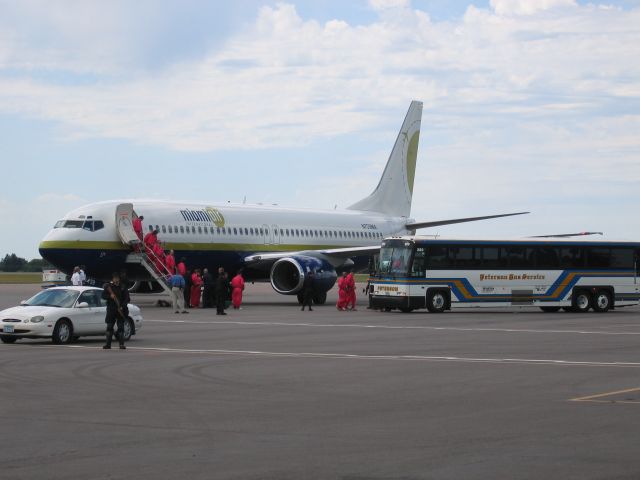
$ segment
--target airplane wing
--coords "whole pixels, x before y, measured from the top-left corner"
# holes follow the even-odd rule
[[[294,256],[307,256],[327,260],[333,267],[347,266],[351,263],[350,258],[357,256],[365,256],[377,254],[381,248],[379,244],[374,246],[356,247],[329,249],[309,250],[305,250],[285,252],[275,252],[259,253],[245,257],[244,262],[249,267],[268,268],[279,259]]]
[[[565,238],[579,236],[602,235],[603,235],[603,232],[579,232],[577,233],[561,234],[543,235],[531,236],[527,238]]]
[[[444,220],[427,222],[422,222],[409,224],[405,225],[408,230],[414,230],[439,226],[462,223],[475,221],[492,219],[496,218],[512,216],[519,215],[528,214],[531,212],[519,212],[515,213],[501,214],[496,215],[455,219]]]

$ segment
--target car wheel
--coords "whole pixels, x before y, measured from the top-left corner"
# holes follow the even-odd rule
[[[73,328],[71,323],[67,319],[62,319],[57,322],[54,328],[52,336],[52,340],[54,344],[69,344],[73,339]]]
[[[2,343],[9,344],[15,343],[18,338],[16,337],[9,336],[5,335],[1,335],[3,336],[0,336],[0,341],[2,341]]]
[[[594,311],[601,313],[607,312],[611,307],[612,302],[611,299],[611,295],[608,291],[604,290],[600,290],[596,292],[593,303],[593,307]]]
[[[562,308],[560,307],[554,307],[548,306],[544,306],[539,308],[546,313],[553,313],[557,312]]]
[[[125,341],[129,341],[135,330],[135,327],[132,319],[131,318],[127,318],[124,323],[123,329],[124,331],[124,339]]]
[[[591,297],[587,291],[579,291],[575,293],[573,304],[573,308],[575,312],[582,313],[588,312],[591,307]]]
[[[446,296],[444,292],[440,290],[436,290],[434,291],[429,291],[427,295],[427,308],[429,312],[434,313],[440,313],[444,312],[446,308],[447,300]]]

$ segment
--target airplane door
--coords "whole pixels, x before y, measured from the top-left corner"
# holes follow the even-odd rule
[[[267,245],[271,244],[270,237],[270,230],[269,226],[265,224],[265,225],[262,226],[263,232],[263,234],[264,244]]]
[[[272,234],[272,238],[273,244],[280,244],[281,242],[280,234],[279,229],[277,225],[272,225],[272,230],[271,228]]]
[[[137,216],[133,210],[133,205],[129,203],[117,205],[116,212],[116,223],[118,235],[124,244],[133,245],[140,243],[140,241],[133,228],[132,223],[133,219]]]

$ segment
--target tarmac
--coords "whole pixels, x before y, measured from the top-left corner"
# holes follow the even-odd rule
[[[0,478],[5,479],[323,479],[362,480],[465,479],[640,479],[639,431],[640,403],[640,308],[623,308],[604,314],[545,313],[530,309],[460,310],[439,314],[368,311],[362,303],[354,313],[335,310],[335,292],[330,292],[328,304],[302,313],[293,298],[278,295],[267,285],[247,285],[244,308],[222,317],[207,309],[176,316],[171,309],[154,306],[156,295],[135,295],[132,301],[142,307],[145,325],[124,350],[102,351],[102,338],[83,339],[69,346],[55,346],[44,340],[23,340],[11,345],[0,344]],[[38,285],[4,285],[0,287],[0,308],[12,307],[38,290]]]

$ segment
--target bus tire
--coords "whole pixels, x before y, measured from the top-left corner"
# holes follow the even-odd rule
[[[448,300],[447,295],[444,291],[440,290],[431,290],[427,292],[426,305],[429,312],[434,313],[440,313],[444,312],[447,306]]]
[[[543,306],[539,308],[546,313],[553,313],[558,312],[561,308],[562,307],[548,306]]]
[[[593,303],[593,308],[595,312],[602,313],[609,311],[612,305],[612,297],[610,292],[606,290],[602,289],[596,292],[594,296]]]
[[[572,307],[574,312],[580,313],[584,313],[588,312],[592,305],[592,301],[591,296],[588,291],[584,290],[579,290],[574,293],[573,298],[573,303]]]

